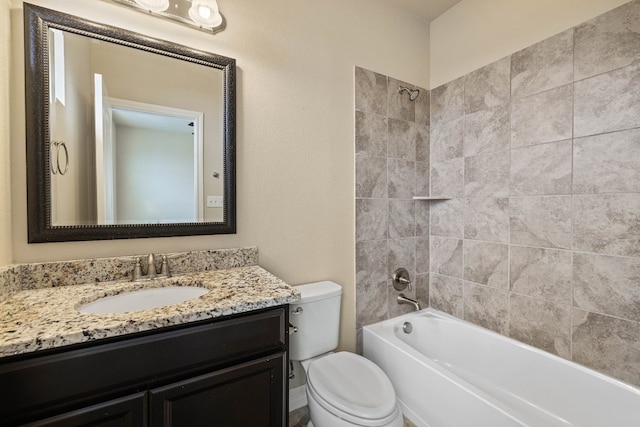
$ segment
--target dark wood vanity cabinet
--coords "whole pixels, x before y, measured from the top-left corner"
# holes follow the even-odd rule
[[[0,426],[89,426],[112,427],[162,426],[187,427],[209,426],[230,427],[254,426],[277,427],[286,426],[287,418],[288,310],[285,305],[275,308],[136,334],[22,356],[14,356],[0,359]]]

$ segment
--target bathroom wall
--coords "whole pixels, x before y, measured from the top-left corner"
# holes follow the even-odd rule
[[[383,0],[273,1],[218,1],[228,28],[214,36],[102,1],[70,0],[32,0],[36,4],[133,30],[141,33],[235,58],[238,66],[237,119],[237,166],[238,233],[234,235],[44,244],[27,244],[23,100],[24,96],[21,31],[18,27],[12,64],[11,98],[12,102],[11,137],[3,136],[0,145],[4,151],[11,142],[11,194],[0,189],[0,213],[11,208],[12,227],[0,222],[1,246],[5,246],[9,230],[13,228],[11,262],[29,262],[127,255],[143,253],[258,246],[261,265],[293,285],[319,280],[334,280],[344,286],[340,346],[345,349],[355,349],[355,241],[353,119],[353,69],[356,64],[427,88],[429,79],[429,32],[423,21]],[[20,26],[22,10],[12,10],[12,26]],[[7,2],[0,2],[1,13],[7,15]],[[9,86],[4,72],[0,80],[4,88]],[[0,48],[0,59],[5,60],[5,50]]]
[[[481,0],[463,0],[436,19],[430,24],[431,38],[431,88],[441,85],[544,39],[581,23],[623,4],[629,0]]]
[[[412,290],[406,289],[403,293],[408,297],[418,299],[424,306],[428,306],[429,238],[429,202],[413,200],[413,196],[427,196],[429,191],[429,91],[419,87],[420,93],[416,101],[410,101],[409,94],[397,92],[400,86],[415,89],[414,85],[356,66],[355,73],[355,125],[356,181],[355,185],[356,229],[356,321],[359,344],[363,326],[414,310],[411,305],[399,305],[396,299],[399,292],[394,289],[390,279],[397,268],[406,267],[414,284]]]
[[[10,82],[8,78],[0,78],[0,268],[11,263],[12,259],[11,248],[11,215],[10,192],[10,135],[9,122],[10,118],[9,93]],[[0,76],[9,76],[10,62],[11,31],[9,5],[4,4],[0,6]]]
[[[434,307],[636,385],[640,385],[640,137],[640,1],[633,1],[601,16],[528,47],[432,90],[431,95],[431,195],[447,195],[453,199],[431,205],[430,270],[430,302]]]

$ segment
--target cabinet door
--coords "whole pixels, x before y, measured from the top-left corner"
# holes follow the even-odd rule
[[[147,413],[146,398],[146,392],[142,392],[136,394],[113,400],[35,422],[27,424],[24,427],[75,427],[79,426],[88,427],[142,427],[147,426],[146,417]]]
[[[286,369],[286,353],[279,353],[265,357],[159,388],[150,391],[150,425],[170,427],[198,427],[202,426],[231,427],[249,426],[254,427],[281,427],[286,425],[285,403],[286,383],[285,379]]]

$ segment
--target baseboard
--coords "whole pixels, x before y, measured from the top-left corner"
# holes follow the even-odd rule
[[[307,405],[306,390],[306,385],[302,385],[295,388],[289,390],[289,410],[290,412],[303,407]]]

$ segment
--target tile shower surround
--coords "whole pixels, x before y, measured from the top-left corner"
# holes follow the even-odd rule
[[[430,257],[430,302],[433,307],[631,383],[640,386],[640,1],[634,1],[432,90],[431,95],[431,193],[449,195],[455,199],[431,204]]]
[[[409,305],[398,305],[396,298],[399,293],[393,288],[390,278],[395,268],[406,267],[414,284],[413,290],[404,292],[407,296],[418,299],[424,307],[428,305],[429,237],[429,207],[427,203],[412,200],[414,195],[429,195],[429,91],[421,88],[417,99],[411,102],[407,93],[397,93],[400,85],[415,89],[415,86],[356,66],[355,72],[356,186],[356,316],[359,350],[361,346],[362,326],[413,310]]]
[[[416,176],[414,191],[417,196],[430,184],[430,195],[448,195],[452,200],[432,203],[416,202],[412,205],[392,191],[396,148],[382,148],[396,143],[385,125],[393,113],[385,113],[384,83],[393,79],[356,68],[356,217],[357,311],[358,327],[398,314],[388,280],[402,242],[414,240],[415,252],[401,252],[416,263],[418,298],[438,309],[636,385],[640,385],[640,0],[636,0],[430,91],[430,117],[430,147],[416,147],[426,157],[415,157],[418,162],[430,162],[430,177]],[[379,121],[377,128],[361,117]],[[415,235],[409,235],[413,214]]]

